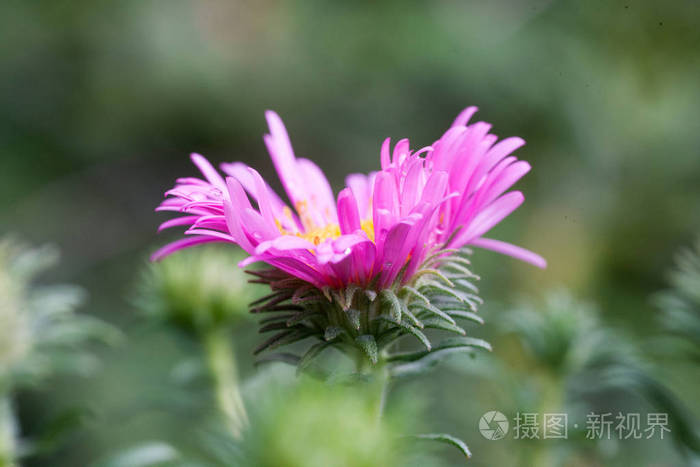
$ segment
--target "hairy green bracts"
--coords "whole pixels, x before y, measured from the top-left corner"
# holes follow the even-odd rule
[[[273,292],[251,304],[251,312],[262,315],[260,333],[273,334],[255,349],[255,353],[270,352],[287,345],[308,339],[315,341],[300,356],[286,352],[266,354],[265,359],[277,359],[298,365],[300,372],[309,369],[320,354],[333,347],[356,360],[358,369],[387,364],[392,376],[412,374],[436,362],[442,356],[459,351],[472,351],[476,348],[490,350],[490,345],[483,340],[467,337],[462,324],[466,322],[484,323],[476,313],[481,301],[473,281],[479,278],[469,270],[468,251],[442,251],[428,258],[408,283],[403,283],[401,274],[391,287],[380,290],[352,285],[342,290],[319,289],[276,269],[247,271],[256,278],[250,282],[267,284]],[[408,353],[392,353],[392,345],[403,338],[416,340],[421,349]],[[427,333],[430,328],[454,336],[441,341],[432,340]]]
[[[141,277],[136,304],[142,310],[152,319],[165,322],[191,335],[202,335],[218,329],[230,327],[248,318],[245,303],[255,298],[256,290],[247,285],[245,275],[236,265],[242,258],[239,251],[209,245],[196,250],[187,251],[150,265]]]

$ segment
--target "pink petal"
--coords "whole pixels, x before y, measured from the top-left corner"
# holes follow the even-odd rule
[[[471,117],[478,111],[478,107],[474,106],[470,106],[463,110],[456,118],[451,126],[453,127],[458,126],[466,126]]]
[[[305,250],[312,250],[316,247],[314,244],[303,238],[291,235],[284,235],[261,243],[255,248],[255,253],[259,255],[264,253],[271,249],[279,251],[292,250],[298,249]]]
[[[183,216],[179,217],[163,222],[158,228],[158,232],[159,232],[165,229],[177,226],[188,225],[192,225],[200,216]]]
[[[307,188],[307,200],[309,209],[317,211],[311,214],[317,219],[317,226],[323,226],[329,223],[337,223],[337,218],[335,201],[332,190],[328,181],[321,169],[314,163],[307,159],[297,159],[298,172],[303,179],[304,184]]]
[[[264,140],[280,179],[290,200],[294,204],[306,198],[306,189],[301,183],[301,179],[298,173],[296,160],[288,134],[284,125],[278,114],[273,111],[267,110],[265,114],[270,131],[270,135],[265,135]]]
[[[374,182],[377,172],[372,172],[368,175],[360,174],[351,174],[346,177],[346,185],[351,189],[356,200],[361,219],[366,219],[371,218],[371,201],[373,197],[373,190]]]
[[[282,200],[271,188],[266,182],[263,182],[265,187],[264,193],[266,192],[275,217],[287,231],[294,232],[299,231],[298,225],[298,220],[286,206]],[[245,164],[238,162],[232,163],[222,163],[221,168],[225,173],[236,178],[242,185],[247,192],[259,203],[259,195],[255,180],[250,171],[252,169]]]
[[[391,138],[387,138],[383,141],[380,152],[380,156],[381,166],[382,170],[387,170],[391,166],[390,153]]]
[[[524,197],[520,191],[515,191],[507,194],[498,199],[474,217],[469,226],[454,239],[453,244],[459,246],[464,244],[475,238],[479,237],[501,221],[523,203]]]
[[[499,240],[489,239],[481,237],[473,240],[468,244],[478,247],[487,249],[501,253],[529,263],[543,269],[547,267],[547,261],[539,255],[535,253],[525,249]]]
[[[173,242],[162,247],[152,254],[150,258],[151,261],[158,261],[167,256],[179,250],[200,244],[225,241],[220,239],[212,237],[193,237],[189,238],[184,238]]]
[[[217,188],[222,191],[226,191],[226,185],[223,178],[221,176],[216,170],[208,161],[207,159],[196,153],[191,154],[191,159],[193,162],[199,169],[208,181]]]
[[[249,240],[242,227],[240,215],[241,210],[252,208],[240,182],[232,177],[226,179],[230,201],[224,204],[224,212],[228,229],[237,242],[246,252],[251,253],[254,251],[254,247]]]
[[[346,234],[352,233],[361,228],[361,223],[357,203],[351,189],[345,188],[338,194],[338,217],[341,233]]]
[[[186,235],[199,235],[204,236],[215,237],[224,241],[232,242],[233,243],[237,243],[235,239],[231,235],[223,233],[218,231],[207,229],[190,229],[185,232]]]

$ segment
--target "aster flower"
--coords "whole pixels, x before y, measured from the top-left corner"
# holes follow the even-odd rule
[[[187,225],[186,237],[157,250],[152,259],[159,259],[185,247],[212,242],[236,243],[250,255],[240,266],[262,261],[272,268],[253,272],[257,282],[268,283],[274,293],[254,303],[253,312],[274,312],[260,331],[280,331],[258,349],[267,349],[316,335],[322,341],[308,351],[314,355],[330,344],[359,348],[375,364],[384,348],[406,333],[417,337],[429,352],[433,346],[420,329],[432,327],[465,335],[454,319],[482,320],[474,314],[480,301],[472,281],[477,277],[468,270],[467,245],[490,249],[544,267],[544,258],[519,247],[483,236],[524,201],[521,191],[505,192],[531,168],[528,163],[509,155],[525,143],[521,138],[507,138],[499,142],[486,122],[467,124],[477,109],[470,106],[459,115],[450,128],[432,145],[413,152],[406,138],[393,145],[387,138],[380,149],[381,169],[371,174],[351,174],[336,199],[321,169],[309,160],[296,158],[284,125],[276,112],[266,112],[270,132],[263,138],[293,209],[286,205],[255,170],[241,163],[221,164],[226,179],[202,156],[194,153],[191,158],[205,178],[180,178],[157,210],[186,213],[163,223],[160,229]],[[463,340],[447,347],[474,345],[473,341]]]

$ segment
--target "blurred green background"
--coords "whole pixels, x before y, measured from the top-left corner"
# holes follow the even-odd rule
[[[550,288],[565,287],[575,296],[597,303],[600,321],[631,337],[642,349],[659,331],[658,313],[649,296],[663,288],[676,251],[700,232],[700,3],[693,1],[513,1],[359,2],[285,1],[68,1],[34,2],[7,0],[0,4],[0,234],[11,233],[32,243],[54,242],[63,252],[62,266],[46,278],[83,285],[91,295],[85,310],[127,330],[128,343],[103,353],[103,370],[89,379],[59,378],[19,396],[19,412],[25,434],[35,433],[67,411],[79,410],[82,428],[71,432],[57,448],[30,461],[26,465],[76,466],[88,464],[114,450],[142,440],[186,436],[196,407],[176,413],[148,394],[182,397],[172,385],[172,368],[193,351],[190,343],[174,333],[144,324],[130,300],[150,252],[178,234],[154,234],[158,223],[167,217],[152,212],[176,177],[197,174],[187,155],[196,150],[214,163],[239,160],[255,167],[270,181],[276,178],[262,141],[265,109],[275,109],[284,119],[298,156],[312,158],[326,173],[337,192],[346,174],[377,169],[382,139],[410,137],[414,148],[432,144],[464,106],[479,105],[478,118],[492,123],[498,136],[522,136],[528,144],[515,155],[532,163],[533,171],[518,184],[528,201],[491,235],[530,248],[549,259],[545,272],[483,250],[474,255],[488,326],[473,330],[473,336],[489,336],[492,323],[521,296],[541,297]],[[451,432],[465,439],[476,454],[473,466],[515,465],[498,442],[485,442],[477,430],[478,417],[492,407],[487,383],[470,369],[470,360],[437,369],[434,376],[398,388],[426,405],[432,429]],[[614,447],[603,465],[683,465],[670,440]],[[668,358],[655,367],[656,375],[698,414],[700,379],[697,365]],[[257,339],[254,323],[247,323],[237,331],[236,344],[244,377],[254,372],[248,356]],[[644,451],[644,460],[630,464],[628,454]],[[627,401],[644,412],[644,401]]]

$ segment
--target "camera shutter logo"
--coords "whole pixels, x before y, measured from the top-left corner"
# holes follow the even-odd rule
[[[486,439],[493,440],[499,440],[505,437],[509,428],[509,421],[503,413],[496,411],[489,411],[482,416],[479,421],[479,429],[481,433]]]

